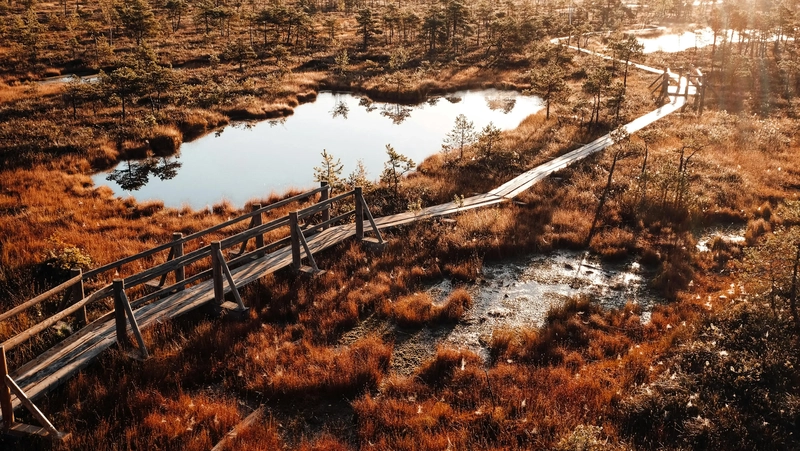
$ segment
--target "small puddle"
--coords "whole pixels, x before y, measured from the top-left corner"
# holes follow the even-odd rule
[[[61,76],[50,77],[37,81],[36,84],[43,85],[58,84],[63,83],[67,83],[74,80],[79,80],[84,83],[97,83],[100,79],[99,75],[95,75],[79,76],[75,74],[66,74]]]
[[[710,247],[714,239],[720,238],[727,243],[738,244],[740,245],[745,243],[745,228],[741,226],[732,226],[728,227],[723,227],[706,230],[702,236],[697,241],[696,247],[699,252],[707,252],[712,251]]]

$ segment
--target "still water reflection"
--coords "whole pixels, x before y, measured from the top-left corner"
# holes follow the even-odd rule
[[[668,53],[672,53],[707,46],[713,44],[713,31],[709,28],[704,28],[691,31],[685,31],[681,32],[677,31],[663,33],[657,36],[640,36],[636,38],[643,44],[643,54],[651,53],[659,51]],[[721,36],[717,36],[717,44],[720,44]]]
[[[111,173],[98,173],[93,178],[96,185],[109,185],[117,195],[134,195],[138,200],[160,199],[168,206],[179,207],[183,205],[202,208],[226,199],[241,207],[247,200],[294,188],[314,187],[313,168],[320,164],[322,149],[342,160],[345,176],[356,168],[358,161],[362,160],[370,178],[378,179],[386,159],[385,145],[389,144],[418,163],[439,150],[445,134],[452,129],[457,114],[464,114],[478,130],[491,122],[500,129],[514,129],[525,117],[542,109],[541,100],[512,91],[482,90],[456,93],[429,99],[420,105],[410,106],[377,102],[347,93],[321,92],[315,102],[298,106],[292,116],[279,120],[231,125],[197,140],[182,145],[178,156],[144,161],[122,162]]]

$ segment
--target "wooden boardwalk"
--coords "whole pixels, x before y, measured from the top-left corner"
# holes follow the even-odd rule
[[[487,193],[415,211],[372,219],[358,189],[329,200],[327,187],[278,203],[282,205],[320,194],[319,204],[262,225],[261,214],[275,207],[254,208],[254,212],[210,229],[216,231],[236,221],[251,219],[249,228],[210,247],[204,247],[184,255],[181,247],[186,240],[199,238],[204,231],[115,263],[87,273],[87,277],[96,275],[101,270],[108,271],[155,252],[172,249],[166,262],[121,281],[114,294],[117,308],[92,322],[31,361],[7,373],[5,377],[13,380],[30,400],[36,399],[69,379],[122,337],[127,339],[129,332],[139,337],[140,331],[160,321],[174,318],[215,300],[222,305],[223,294],[233,292],[242,309],[241,300],[233,287],[241,287],[269,274],[289,266],[316,270],[313,255],[352,237],[363,239],[365,228],[375,234],[373,241],[383,243],[378,231],[414,222],[509,201],[554,172],[614,144],[609,134],[525,172]],[[670,97],[671,102],[627,124],[626,129],[631,134],[683,107],[687,100],[686,95]],[[162,277],[160,291],[130,302],[122,289]],[[355,210],[331,219],[330,214],[332,202],[352,199],[356,206]],[[210,258],[212,267],[184,280],[183,270],[188,264]],[[271,244],[263,243],[263,233],[285,227],[290,229],[290,236]],[[298,217],[322,214],[322,222],[304,230],[298,225]],[[106,286],[103,293],[77,297],[84,303],[112,295],[112,289]],[[15,337],[2,344],[0,363],[5,364],[4,352],[25,339]],[[219,249],[232,248],[241,245],[241,251],[227,262]],[[26,401],[11,392],[11,408],[15,409]],[[167,274],[174,274],[175,285],[163,286]],[[249,240],[256,240],[255,249],[245,253],[245,248]],[[636,64],[641,69],[657,73],[664,72]],[[122,308],[127,304],[129,314],[126,318]],[[311,267],[301,264],[301,258],[305,258]],[[341,223],[355,216],[356,222]]]

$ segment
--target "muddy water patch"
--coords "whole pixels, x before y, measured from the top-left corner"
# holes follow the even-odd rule
[[[744,226],[740,225],[732,225],[730,226],[713,228],[703,231],[697,241],[696,247],[699,252],[710,252],[714,248],[714,243],[720,240],[727,244],[744,245],[746,240],[744,235],[746,230]]]
[[[649,313],[657,302],[658,296],[646,286],[652,275],[652,270],[643,268],[633,260],[616,263],[607,263],[590,256],[585,259],[583,252],[559,251],[545,255],[537,255],[517,260],[486,264],[478,281],[465,287],[473,297],[473,305],[457,324],[441,326],[434,325],[412,330],[397,327],[383,320],[371,317],[343,337],[344,344],[369,333],[378,333],[395,344],[391,371],[403,375],[413,374],[423,362],[434,355],[438,345],[470,349],[486,360],[493,331],[500,329],[538,328],[543,325],[550,307],[562,305],[570,296],[585,295],[607,308],[621,308],[628,302],[639,303],[643,312],[642,319],[649,318]],[[435,299],[442,303],[459,285],[450,280],[444,280],[425,290]]]
[[[585,295],[607,308],[619,308],[630,302],[641,304],[642,311],[650,311],[658,297],[646,287],[650,274],[634,261],[618,263],[606,263],[590,256],[585,258],[582,252],[560,251],[547,255],[536,256],[518,261],[487,265],[483,269],[481,282],[471,288],[474,303],[461,322],[454,327],[445,340],[449,345],[468,348],[479,353],[485,358],[493,331],[499,329],[537,328],[542,326],[550,308],[562,305],[570,296]],[[452,288],[451,281],[444,281],[431,289],[435,292],[448,293]]]

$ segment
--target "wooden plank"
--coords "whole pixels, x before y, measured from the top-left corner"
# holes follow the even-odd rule
[[[46,300],[52,296],[70,287],[76,283],[81,281],[83,276],[82,275],[77,275],[41,294],[1,314],[0,315],[0,321],[3,321],[13,316]]]
[[[101,322],[96,321],[65,339],[27,363],[10,373],[32,398],[36,398],[29,390],[30,382],[27,380],[32,376],[51,369],[51,363],[61,356],[79,351],[86,348],[91,344],[93,337],[103,333],[105,327],[111,329],[110,317]]]
[[[25,424],[25,423],[14,422],[5,432],[7,434],[24,438],[33,435],[41,436],[45,437],[49,437],[49,432],[44,427]]]
[[[252,238],[288,225],[288,219],[286,217],[271,221],[260,226],[249,229],[221,240],[220,241],[221,248],[225,249]]]
[[[328,199],[320,202],[309,207],[297,211],[298,215],[298,219],[302,219],[308,216],[312,215],[325,209],[330,207],[333,203],[347,198],[354,195],[355,189]]]
[[[141,297],[131,302],[131,307],[135,309],[136,308],[154,299],[160,298],[178,291],[184,290],[186,286],[190,284],[206,278],[212,277],[212,270],[208,269],[172,285],[165,287]]]

